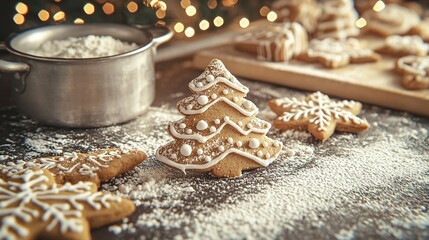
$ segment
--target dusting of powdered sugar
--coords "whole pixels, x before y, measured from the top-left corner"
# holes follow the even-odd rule
[[[77,129],[71,130],[42,127],[28,119],[10,114],[3,120],[2,127],[23,129],[27,131],[11,132],[2,143],[0,154],[8,157],[2,162],[23,158],[28,159],[45,155],[54,155],[59,151],[81,150],[85,152],[107,147],[126,147],[147,151],[149,158],[131,171],[103,184],[101,188],[117,195],[130,198],[137,206],[137,212],[121,222],[97,231],[93,231],[94,240],[109,235],[109,239],[297,239],[335,238],[340,239],[365,238],[429,238],[428,196],[429,186],[429,153],[428,120],[407,114],[364,105],[362,117],[367,119],[372,127],[366,132],[359,134],[336,133],[323,143],[314,139],[308,132],[271,130],[267,136],[282,141],[284,146],[280,156],[271,166],[244,173],[240,179],[217,179],[206,174],[190,173],[186,175],[179,171],[167,168],[155,160],[154,155],[156,148],[172,140],[167,131],[167,123],[182,118],[173,107],[153,107],[144,115],[126,124],[104,128],[81,130]],[[259,118],[270,121],[275,117],[268,109],[266,101],[276,97],[272,91],[259,91],[255,97],[250,94],[249,99],[256,103],[260,110]],[[283,89],[274,92],[301,98],[307,94]],[[250,89],[250,93],[256,89],[262,89],[265,85],[243,81]]]

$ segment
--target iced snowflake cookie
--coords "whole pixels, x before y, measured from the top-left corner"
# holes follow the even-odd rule
[[[320,6],[316,0],[278,0],[273,3],[272,9],[276,12],[278,16],[276,20],[278,22],[298,22],[306,29],[308,33],[313,33],[315,30],[316,25],[317,27],[317,22],[321,12]]]
[[[104,182],[113,178],[132,169],[147,158],[146,154],[142,151],[121,149],[105,149],[89,154],[73,153],[66,153],[62,156],[46,157],[35,159],[28,161],[19,161],[15,163],[10,162],[1,168],[0,172],[4,173],[13,174],[23,169],[37,167],[42,169],[46,169],[53,173],[57,183],[62,184],[67,182],[74,183],[81,181],[89,181],[94,183],[99,186],[100,182]]]
[[[383,10],[377,12],[372,9],[366,11],[361,15],[368,23],[365,29],[367,30],[386,37],[392,35],[400,35],[404,34],[408,32],[420,22],[420,18],[417,13],[405,7],[401,6],[397,4],[388,4]]]
[[[401,82],[402,86],[407,89],[413,90],[426,89],[429,87],[429,56],[424,57],[412,56],[407,56],[400,58],[397,62],[396,66],[396,70],[403,75]]]
[[[235,44],[236,49],[256,55],[258,59],[262,60],[280,62],[288,61],[294,57],[303,53],[307,50],[308,42],[308,38],[306,30],[298,23],[277,23],[279,24],[274,24],[267,27],[260,28],[238,37]]]
[[[92,182],[79,182],[75,184],[68,183],[64,185],[56,184],[53,176],[48,170],[34,169],[28,169],[7,177],[0,175],[0,239],[16,240],[21,239],[27,240],[44,238],[45,239],[74,239],[78,240],[91,239],[90,228],[95,228],[118,221],[132,213],[136,208],[130,200],[120,198],[107,192],[97,192],[97,187]]]
[[[364,63],[375,62],[379,60],[380,56],[376,53],[370,49],[363,48],[360,43],[358,39],[350,38],[346,40],[342,40],[330,38],[327,38],[322,40],[314,39],[310,42],[309,48],[305,54],[299,56],[300,60],[308,62],[318,62],[322,63],[325,67],[330,68],[336,68],[341,67],[347,65],[351,63]]]
[[[326,38],[330,38],[345,39],[349,37],[359,35],[359,30],[355,25],[358,15],[353,6],[353,0],[327,0],[322,3],[322,12],[320,17],[318,20],[316,29],[315,34],[316,37],[322,39]]]
[[[174,140],[159,148],[156,153],[157,159],[167,165],[182,170],[209,172],[216,177],[237,177],[241,175],[243,170],[253,169],[267,166],[277,158],[282,146],[280,142],[271,139],[265,136],[272,125],[255,117],[259,109],[250,101],[244,98],[249,90],[243,85],[228,71],[220,60],[213,59],[204,72],[189,83],[189,87],[193,94],[189,97],[178,102],[177,107],[180,112],[186,116],[182,119],[169,124],[168,129]]]
[[[376,50],[377,52],[394,55],[399,56],[413,55],[420,56],[426,56],[429,52],[429,45],[424,42],[422,38],[416,35],[414,36],[405,36],[393,35],[386,38],[384,46]]]
[[[364,131],[369,128],[367,121],[355,116],[361,112],[361,104],[358,102],[345,100],[340,102],[336,102],[332,100],[326,95],[319,92],[315,92],[302,99],[288,98],[277,99],[269,101],[268,105],[279,116],[273,123],[274,127],[284,130],[293,129],[301,130],[306,129],[316,138],[323,141],[330,137],[335,130],[346,132],[356,133]]]

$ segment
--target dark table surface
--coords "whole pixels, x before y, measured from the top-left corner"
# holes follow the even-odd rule
[[[284,146],[281,156],[270,167],[247,172],[238,179],[216,179],[208,175],[194,174],[185,174],[167,168],[156,161],[153,154],[156,148],[171,139],[166,130],[167,122],[181,118],[175,108],[176,102],[191,94],[186,84],[201,72],[193,69],[188,58],[157,64],[157,97],[151,108],[145,114],[130,122],[109,127],[93,129],[69,129],[44,126],[29,118],[22,115],[13,107],[6,107],[0,110],[0,163],[21,159],[27,159],[73,151],[88,152],[101,148],[125,146],[145,150],[150,157],[134,170],[102,185],[102,189],[133,199],[138,207],[136,212],[123,222],[93,231],[93,239],[268,239],[276,238],[297,239],[345,239],[356,238],[375,239],[384,238],[429,239],[429,215],[427,211],[429,200],[429,119],[401,112],[364,104],[361,116],[366,118],[372,126],[368,131],[359,135],[338,133],[322,144],[307,133],[290,131],[282,132],[272,129],[268,136],[282,141]],[[303,97],[308,92],[242,79],[238,79],[251,90],[247,97],[260,108],[259,118],[270,121],[274,117],[265,104],[268,99],[285,96]]]

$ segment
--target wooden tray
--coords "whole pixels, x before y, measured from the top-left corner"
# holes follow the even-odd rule
[[[213,58],[217,58],[223,61],[226,66],[234,75],[259,81],[263,81],[306,90],[315,91],[320,91],[331,95],[392,108],[407,111],[418,114],[429,116],[429,89],[416,91],[406,90],[400,86],[400,81],[401,75],[394,73],[393,69],[396,58],[390,57],[384,55],[381,61],[375,63],[361,64],[353,64],[337,69],[326,69],[317,63],[311,64],[295,60],[287,63],[276,63],[257,60],[255,56],[235,50],[232,46],[224,46],[199,52],[194,57],[193,63],[196,68],[204,69]]]

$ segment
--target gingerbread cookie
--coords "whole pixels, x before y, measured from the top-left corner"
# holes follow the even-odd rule
[[[410,31],[410,34],[415,35],[417,35],[421,37],[424,41],[429,42],[429,17],[426,17],[416,26]]]
[[[28,239],[26,240],[43,238],[50,239],[73,239],[80,240],[91,239],[90,228],[95,228],[118,221],[132,213],[136,208],[130,200],[123,199],[107,192],[97,192],[97,187],[92,182],[79,182],[75,184],[68,183],[64,185],[55,184],[55,179],[48,170],[35,169],[28,169],[15,174],[1,175],[0,182],[0,239]]]
[[[384,9],[378,12],[374,11],[370,9],[364,12],[361,16],[366,20],[368,24],[365,28],[367,30],[386,37],[392,35],[402,35],[408,32],[413,28],[419,24],[420,20],[419,15],[415,12],[397,4],[388,4]]]
[[[302,99],[291,98],[284,98],[269,101],[268,105],[279,116],[273,123],[274,127],[284,130],[293,129],[301,130],[306,129],[316,138],[323,141],[330,137],[335,130],[346,132],[356,133],[364,131],[369,128],[367,121],[355,116],[361,112],[361,104],[358,102],[345,100],[340,102],[333,101],[326,95],[319,92],[315,92]]]
[[[241,51],[248,52],[257,56],[258,59],[270,61],[283,62],[290,60],[294,56],[301,54],[307,50],[308,42],[307,31],[298,23],[286,23],[282,24],[274,24],[267,27],[261,28],[240,36],[236,40],[235,48]]]
[[[424,43],[423,39],[416,35],[414,36],[405,36],[393,35],[386,38],[384,46],[376,50],[377,52],[399,56],[413,55],[420,56],[426,56],[429,52],[429,44]]]
[[[412,56],[407,56],[400,58],[397,62],[396,66],[396,70],[403,75],[401,83],[404,88],[412,90],[427,89],[429,86],[429,56],[424,57]]]
[[[73,153],[64,153],[64,156],[46,157],[40,158],[28,161],[19,161],[16,163],[9,163],[0,170],[0,172],[6,173],[9,172],[16,172],[24,169],[36,167],[49,170],[54,174],[57,183],[62,184],[67,182],[74,183],[81,181],[90,181],[99,186],[100,182],[104,182],[132,169],[147,158],[146,154],[142,151],[122,149],[105,149],[89,154]]]
[[[300,60],[308,62],[318,62],[322,63],[325,67],[330,68],[335,68],[347,65],[351,63],[364,63],[375,62],[379,60],[380,56],[376,53],[370,49],[366,49],[361,46],[359,40],[352,38],[346,40],[342,40],[327,38],[322,40],[314,39],[310,42],[309,48],[306,53],[298,57]]]
[[[156,150],[157,159],[167,165],[184,171],[188,170],[192,171],[209,172],[216,177],[237,177],[241,175],[243,170],[253,169],[267,166],[277,158],[282,146],[280,142],[272,140],[266,136],[271,126],[269,123],[255,117],[259,109],[250,101],[244,98],[250,89],[243,85],[228,71],[220,60],[214,58],[202,74],[190,82],[189,87],[193,95],[178,102],[177,108],[185,117],[178,121],[169,124],[168,130],[174,140]]]
[[[320,39],[329,38],[345,39],[349,37],[359,35],[359,30],[355,24],[358,17],[357,13],[354,8],[352,0],[329,0],[322,3],[322,13],[318,21],[316,29],[315,36]]]
[[[321,13],[321,8],[317,1],[313,0],[278,0],[273,3],[272,9],[276,12],[278,16],[276,20],[278,22],[295,22],[299,23],[306,29],[308,33],[313,33],[317,24],[318,19]]]

